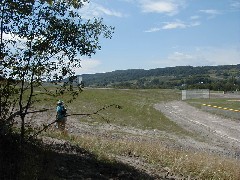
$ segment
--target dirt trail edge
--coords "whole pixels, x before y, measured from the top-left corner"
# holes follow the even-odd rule
[[[201,140],[197,141],[196,138],[192,138],[190,137],[186,139],[182,139],[182,140],[178,139],[181,144],[186,147],[193,148],[205,151],[210,151],[215,152],[226,155],[236,157],[234,158],[240,159],[240,121],[238,122],[209,113],[196,108],[189,105],[183,101],[174,101],[170,102],[164,103],[154,105],[154,108],[160,111],[166,115],[169,119],[175,122],[183,128],[193,133],[196,133]],[[186,142],[180,142],[183,140]]]

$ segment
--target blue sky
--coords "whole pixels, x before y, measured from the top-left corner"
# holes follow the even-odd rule
[[[240,64],[240,0],[90,0],[90,3],[86,4],[81,11],[83,18],[101,17],[104,19],[104,23],[115,27],[115,32],[112,39],[101,39],[102,49],[90,59],[83,57],[81,69],[77,69],[76,74],[91,73],[108,72],[116,70],[135,69],[149,69],[179,66],[196,66]]]

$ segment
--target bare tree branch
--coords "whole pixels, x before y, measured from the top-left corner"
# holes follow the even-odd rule
[[[98,115],[104,119],[104,121],[105,119],[108,124],[109,122],[110,121],[104,118],[104,117],[97,113],[99,113],[99,112],[107,109],[114,106],[114,107],[118,109],[122,109],[123,108],[119,105],[113,104],[106,106],[92,113],[86,113],[70,114],[65,116],[87,116]],[[37,136],[42,132],[44,131],[49,127],[56,122],[59,122],[56,120],[50,123],[51,124],[43,125],[44,127],[40,130],[28,138],[27,140],[28,142],[31,138],[32,139]],[[39,112],[43,112],[48,110],[50,109],[45,109],[43,110],[31,112],[27,112],[30,113]]]

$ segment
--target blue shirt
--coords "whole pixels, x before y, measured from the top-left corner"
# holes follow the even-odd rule
[[[61,120],[65,117],[66,113],[63,113],[64,107],[63,105],[57,105],[56,112],[57,110],[57,119],[60,120]]]

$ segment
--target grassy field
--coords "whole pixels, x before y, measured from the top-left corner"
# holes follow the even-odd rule
[[[98,157],[100,161],[114,161],[113,157],[120,156],[128,156],[130,151],[133,156],[143,160],[145,162],[154,167],[156,171],[161,171],[162,168],[168,168],[170,172],[187,177],[194,177],[197,179],[231,179],[236,180],[240,178],[240,169],[238,160],[216,156],[205,153],[196,153],[173,149],[164,148],[159,144],[148,142],[138,142],[119,140],[93,136],[81,136],[69,135],[53,132],[47,132],[45,135],[60,139],[65,139],[73,144],[85,149]],[[105,118],[104,119],[97,115],[89,117],[75,116],[79,121],[91,124],[98,123],[106,123],[106,118],[112,124],[116,124],[120,126],[124,126],[135,127],[141,129],[156,129],[170,133],[180,135],[186,135],[195,136],[190,134],[173,122],[168,119],[160,112],[153,108],[153,104],[158,103],[175,100],[180,100],[181,96],[180,91],[174,90],[135,90],[101,89],[85,89],[71,104],[66,103],[69,114],[80,113],[92,113],[105,106],[113,104],[119,105],[123,109],[118,109],[111,107],[98,113]],[[202,109],[202,103],[208,103],[214,105],[228,106],[230,108],[238,108],[237,102],[233,102],[223,99],[209,99],[207,100],[190,100],[187,102]],[[57,99],[48,98],[48,100],[37,105],[44,107],[55,108]],[[67,102],[68,94],[60,98]]]
[[[176,92],[167,90],[120,90],[106,89],[102,90],[92,89],[88,89],[83,91],[80,95],[69,107],[72,113],[86,112],[89,113],[93,112],[105,106],[112,104],[120,105],[123,108],[121,109],[110,108],[106,110],[101,112],[102,116],[108,119],[112,123],[124,126],[131,126],[144,129],[148,129],[171,130],[175,131],[180,128],[175,124],[171,122],[162,114],[154,109],[152,105],[158,102],[160,102],[179,99],[179,96]],[[102,119],[96,116],[95,120],[102,121]],[[83,118],[80,120],[84,120]]]
[[[218,115],[237,120],[240,120],[240,103],[239,99],[235,98],[211,98],[209,99],[193,99],[185,101],[187,102],[191,105],[208,112]],[[211,105],[210,107],[205,105]],[[234,110],[239,110],[239,112],[237,111]]]
[[[104,123],[107,121],[113,124],[124,126],[130,126],[142,129],[156,129],[165,131],[169,131],[173,133],[187,133],[175,123],[171,121],[167,118],[160,112],[154,109],[153,105],[157,103],[175,100],[180,100],[180,91],[174,90],[159,90],[155,89],[149,90],[132,90],[110,89],[86,89],[71,103],[65,103],[67,107],[69,115],[73,114],[84,113],[92,113],[102,108],[113,104],[121,106],[123,108],[119,109],[112,107],[108,108],[98,113],[102,116],[94,115],[90,118],[85,116],[74,116],[74,118],[78,118],[80,122],[95,122]],[[49,97],[45,97],[46,100],[37,105],[42,107],[54,109],[56,105],[57,98],[54,99]],[[62,97],[57,97],[66,102],[70,95],[65,95]]]

